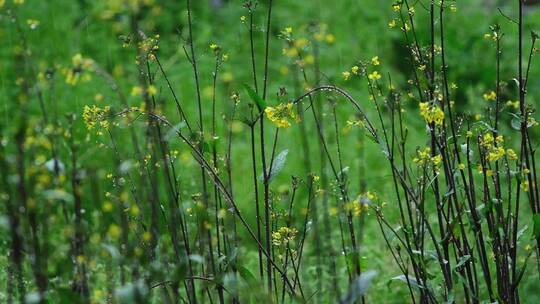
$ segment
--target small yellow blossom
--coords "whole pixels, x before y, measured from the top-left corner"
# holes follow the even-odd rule
[[[152,96],[157,94],[157,89],[154,85],[150,85],[147,89],[148,94],[152,95]]]
[[[299,122],[300,120],[299,116],[296,113],[293,108],[294,104],[290,103],[284,104],[283,103],[273,107],[268,107],[265,109],[265,113],[268,119],[272,122],[279,128],[287,128],[291,126],[289,119],[291,119],[296,122]]]
[[[112,211],[113,209],[113,204],[109,201],[105,201],[102,207],[103,212],[106,212],[107,213]]]
[[[335,36],[332,34],[328,34],[325,36],[325,40],[328,44],[332,44],[335,40]]]
[[[435,123],[435,125],[442,125],[445,117],[444,113],[440,107],[436,106],[431,106],[426,102],[422,102],[419,104],[420,108],[420,113],[427,123]]]
[[[483,98],[487,101],[491,101],[495,100],[497,96],[495,92],[494,91],[490,91],[488,92],[483,94]]]
[[[524,181],[523,181],[520,186],[523,191],[528,192],[530,188],[530,185],[528,180]]]
[[[138,86],[134,86],[131,91],[131,96],[138,96],[142,94],[143,90],[142,88]]]
[[[39,20],[32,19],[28,19],[27,21],[26,19],[27,24],[32,30],[37,28],[39,26],[40,22]]]
[[[379,57],[377,56],[376,56],[372,58],[371,61],[372,65],[376,66],[380,65]]]
[[[518,156],[517,155],[513,149],[507,149],[506,153],[508,157],[508,159],[513,160],[517,160]]]
[[[93,129],[97,124],[101,127],[107,128],[109,126],[108,121],[106,121],[110,111],[110,107],[108,106],[101,108],[94,105],[91,106],[85,105],[83,110],[83,114],[82,116],[88,130]]]
[[[115,224],[111,224],[108,229],[107,233],[110,238],[113,239],[117,239],[120,237],[122,230],[119,226]]]
[[[351,72],[347,71],[346,71],[342,72],[342,73],[344,80],[349,80],[351,75]]]
[[[380,73],[377,71],[373,71],[375,72],[370,73],[368,76],[369,79],[373,81],[379,80],[381,77]]]
[[[298,232],[297,229],[288,227],[280,227],[278,230],[272,233],[272,243],[276,246],[278,246],[282,244],[286,244],[294,240]]]
[[[152,238],[152,234],[150,232],[146,231],[142,234],[142,240],[146,242],[149,242]]]

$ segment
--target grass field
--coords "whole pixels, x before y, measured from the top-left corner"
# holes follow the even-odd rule
[[[539,136],[536,107],[540,96],[537,31],[540,27],[540,6],[531,1],[410,1],[403,1],[163,0],[0,0],[0,303],[536,303],[540,301],[540,201],[535,154]]]

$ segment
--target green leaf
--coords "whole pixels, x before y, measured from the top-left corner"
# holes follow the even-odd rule
[[[255,90],[248,85],[244,83],[244,87],[246,91],[251,99],[257,106],[260,112],[264,111],[264,110],[266,107],[267,106],[265,101],[255,92]]]
[[[405,275],[402,274],[402,275],[397,276],[390,279],[389,283],[391,283],[393,281],[400,281],[406,283],[406,284],[409,283],[411,287],[418,290],[419,289],[423,289],[424,287],[418,283],[418,282],[415,278],[409,277]]]
[[[121,256],[120,252],[118,250],[115,246],[109,244],[101,243],[102,247],[107,251],[114,260],[119,259]]]
[[[244,281],[245,280],[249,285],[252,285],[257,281],[255,277],[246,267],[239,265],[238,264],[237,270],[240,275]]]
[[[268,180],[270,180],[280,172],[284,167],[287,157],[289,151],[290,150],[286,149],[282,151],[274,158],[271,168],[269,170],[268,176]],[[261,173],[260,180],[264,180],[264,177]]]
[[[520,118],[515,117],[513,118],[512,118],[511,122],[511,126],[513,129],[518,131],[521,130],[521,122]]]
[[[146,284],[141,279],[133,283],[129,283],[116,289],[115,292],[115,297],[119,303],[126,303],[124,304],[141,302],[141,298],[144,298],[148,292],[148,288]]]
[[[456,269],[462,266],[469,260],[470,260],[471,256],[469,255],[466,255],[462,256],[459,260],[458,264],[453,268]]]
[[[45,199],[53,201],[56,200],[62,201],[66,203],[72,203],[73,201],[73,197],[71,194],[59,189],[53,189],[51,190],[47,190],[42,193]]]
[[[536,213],[538,214],[534,214],[533,217],[534,228],[533,229],[535,238],[540,238],[540,213]]]
[[[359,299],[365,294],[373,279],[377,275],[377,271],[373,270],[369,270],[364,272],[355,279],[350,285],[349,290],[347,294],[341,298],[340,303],[345,304],[351,303],[355,303]]]

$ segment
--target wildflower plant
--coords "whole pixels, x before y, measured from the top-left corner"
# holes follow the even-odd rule
[[[494,63],[489,72],[478,71],[483,65],[466,68],[492,78],[488,84],[474,82],[459,75],[460,64],[452,55],[447,25],[459,14],[457,1],[446,0],[423,3],[406,0],[384,3],[391,18],[383,23],[393,41],[391,54],[376,44],[377,52],[358,53],[355,59],[342,49],[344,33],[316,17],[305,25],[276,13],[275,9],[293,4],[246,0],[237,12],[219,0],[207,5],[191,0],[177,3],[148,0],[81,1],[80,6],[93,14],[74,23],[91,33],[95,24],[106,23],[117,45],[80,44],[81,53],[67,56],[56,65],[40,54],[33,38],[51,25],[25,6],[33,0],[0,0],[0,23],[6,23],[13,48],[10,55],[7,95],[13,101],[5,106],[5,123],[0,120],[0,230],[0,249],[7,249],[0,263],[7,270],[1,275],[0,301],[30,303],[62,301],[72,303],[202,303],[298,302],[343,303],[388,302],[392,296],[414,303],[519,303],[534,295],[540,258],[540,206],[535,155],[537,128],[533,86],[538,34],[526,39],[524,3],[518,0],[517,17],[503,16],[506,22],[489,28],[482,45]],[[231,42],[233,27],[216,30],[217,36],[201,21],[207,15],[221,19],[221,12],[233,15],[239,32]],[[517,51],[507,47],[514,40]],[[219,14],[205,14],[212,8]]]

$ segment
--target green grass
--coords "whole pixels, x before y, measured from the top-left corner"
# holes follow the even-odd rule
[[[126,37],[132,38],[128,12],[122,12],[112,19],[102,18],[108,4],[121,1],[28,0],[8,13],[13,1],[7,0],[6,6],[0,9],[0,133],[10,171],[5,172],[12,186],[16,184],[16,144],[13,139],[22,120],[28,123],[27,137],[43,138],[46,133],[41,109],[33,87],[24,108],[18,100],[22,90],[16,83],[19,77],[26,77],[27,81],[41,73],[54,70],[53,80],[42,87],[43,96],[50,121],[61,129],[56,142],[60,160],[71,169],[69,142],[64,136],[69,128],[68,114],[76,114],[72,136],[78,151],[78,167],[82,176],[83,224],[87,247],[88,274],[92,297],[105,299],[98,293],[121,286],[116,268],[119,261],[102,252],[101,241],[105,242],[110,224],[118,224],[122,206],[114,205],[114,212],[104,212],[107,191],[116,195],[129,191],[129,183],[107,178],[108,173],[116,174],[118,164],[107,136],[98,136],[87,130],[81,117],[85,105],[110,106],[114,113],[124,108],[110,84],[93,72],[91,80],[73,86],[65,83],[61,68],[69,67],[75,53],[92,59],[116,79],[130,106],[141,106],[141,97],[129,95],[133,87],[138,85],[135,46],[122,47]],[[277,93],[282,87],[288,91],[287,99],[293,99],[304,91],[295,84],[295,74],[290,59],[281,53],[286,43],[277,37],[285,27],[292,27],[295,38],[305,36],[309,23],[326,24],[328,33],[336,37],[332,43],[321,43],[320,54],[321,83],[341,86],[356,99],[371,117],[377,116],[366,83],[343,80],[342,74],[358,61],[380,56],[382,76],[390,75],[397,88],[406,92],[410,71],[401,31],[387,27],[393,15],[390,1],[282,1],[276,0],[271,31],[268,94],[268,105],[278,105]],[[241,93],[240,112],[250,100],[243,87],[243,83],[252,84],[248,28],[239,18],[248,14],[241,1],[231,0],[220,8],[213,8],[205,1],[193,1],[195,48],[198,55],[203,101],[203,120],[207,131],[211,124],[211,95],[214,55],[209,45],[216,42],[229,57],[218,73],[232,75],[232,82],[218,81],[216,96],[218,116],[230,113],[233,104],[229,97],[235,91]],[[507,36],[516,35],[516,26],[493,7],[484,5],[482,0],[464,4],[458,3],[458,12],[449,14],[446,23],[450,81],[457,84],[455,104],[458,112],[476,114],[484,111],[483,93],[495,87],[495,51],[491,42],[483,37],[493,23],[500,23]],[[183,49],[188,36],[186,4],[182,1],[155,1],[161,9],[148,9],[140,23],[147,36],[160,34],[159,58],[189,118],[195,123],[197,114],[196,94],[191,67]],[[377,192],[381,202],[386,202],[385,215],[389,222],[398,225],[399,220],[391,174],[381,149],[356,128],[340,137],[344,167],[349,167],[351,198],[362,192],[359,185],[364,182],[367,190]],[[63,219],[61,199],[47,199],[37,182],[28,184],[42,220],[39,230],[49,248],[48,280],[51,292],[49,303],[61,303],[61,293],[69,300],[69,283],[73,273],[68,228],[73,229]],[[406,284],[388,281],[401,274],[384,242],[374,214],[370,212],[365,218],[360,252],[361,268],[379,271],[365,299],[373,303],[403,303],[408,296]],[[250,226],[256,227],[254,205],[249,126],[236,121],[233,130],[234,149],[232,156],[233,195]],[[290,149],[284,168],[272,182],[272,190],[288,199],[292,176],[308,180],[301,147],[302,137],[298,123],[291,128],[280,131],[276,152]],[[192,197],[200,192],[200,168],[180,139],[170,139],[170,149],[179,151],[181,209],[195,208]],[[172,247],[166,221],[160,217],[159,228],[158,253],[154,260],[143,260],[141,267],[153,283],[169,278]],[[8,276],[9,226],[6,207],[1,206],[0,268],[0,302],[6,301]],[[509,87],[503,94],[515,99],[516,41],[509,39],[503,42],[501,71]],[[425,125],[418,113],[418,104],[410,102],[405,107],[412,156],[414,146],[425,147]],[[268,1],[261,1],[255,13],[255,47],[259,86],[262,82],[266,6]],[[162,74],[153,65],[159,97],[162,101],[161,113],[175,125],[181,121]],[[238,228],[240,241],[239,252],[243,265],[258,278],[257,248],[244,229]],[[533,264],[524,277],[521,292],[524,304],[539,302],[538,275]],[[136,161],[126,123],[113,128],[123,161]],[[312,236],[308,236],[302,264],[307,278],[316,278],[317,254]],[[43,170],[43,160],[50,160],[50,150],[45,147],[30,148],[26,156],[27,170]],[[319,165],[318,137],[313,118],[308,116],[305,120],[314,169]],[[333,95],[341,132],[347,120],[355,119],[352,109],[344,99]],[[31,53],[27,62],[20,62],[14,54],[22,42],[11,14],[16,15]],[[298,192],[293,225],[301,228],[303,220],[302,211],[309,198],[305,187]],[[429,44],[428,15],[418,6],[418,36],[423,44]],[[525,32],[540,28],[540,11],[535,7],[526,14]],[[338,273],[341,292],[345,293],[348,285],[345,258],[339,257]],[[28,257],[23,265],[28,292],[37,291]],[[340,249],[338,222],[332,218],[331,238],[322,240]],[[220,118],[218,143],[221,155],[225,153],[227,126]],[[330,282],[324,282],[319,302],[331,302],[335,300]],[[58,185],[44,182],[46,189],[59,187],[61,192],[72,193],[68,174]],[[157,191],[161,198],[160,204],[167,208],[165,179],[160,176]],[[540,98],[540,85],[531,82],[528,92],[530,104]],[[143,119],[133,124],[142,143],[146,128]],[[142,220],[131,222],[137,227],[148,225],[149,209],[142,209]],[[327,132],[331,154],[336,155],[335,137],[330,128]],[[322,106],[327,126],[331,128],[331,105]],[[501,10],[512,19],[516,14],[514,7],[502,5]],[[539,65],[533,65],[530,77],[533,82],[540,77]],[[39,20],[39,26],[32,31],[27,24],[27,19]],[[1,195],[18,195],[13,189],[0,188]],[[306,291],[315,292],[316,282],[306,281]],[[160,303],[162,294],[156,291],[150,296],[155,303]],[[279,201],[273,208],[287,210],[287,201]],[[314,66],[309,64],[306,70],[313,84]],[[512,117],[503,114],[502,123],[509,127]],[[267,127],[267,144],[273,137],[273,129]],[[531,216],[523,220],[532,231]],[[317,97],[317,102],[326,102],[328,95]],[[531,129],[532,138],[538,138],[538,129]],[[330,206],[337,204],[331,193]],[[254,295],[263,287],[256,285]],[[289,73],[283,73],[283,67],[289,67]],[[97,93],[104,98],[96,101]],[[525,50],[531,47],[527,39]],[[68,223],[73,224],[71,214]]]

